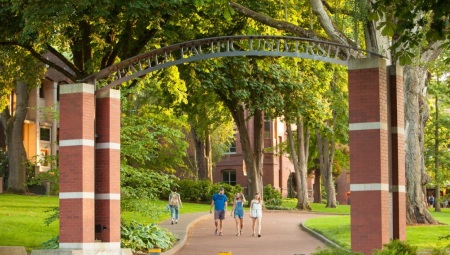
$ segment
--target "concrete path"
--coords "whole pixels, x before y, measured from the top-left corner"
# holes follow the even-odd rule
[[[252,222],[247,212],[244,219],[244,232],[242,236],[236,236],[235,221],[229,214],[224,222],[224,227],[223,236],[216,236],[214,233],[215,230],[213,216],[208,213],[201,213],[180,215],[180,219],[178,224],[171,225],[169,221],[162,222],[160,226],[168,229],[179,237],[180,241],[170,250],[162,253],[166,255],[178,254],[185,255],[218,255],[222,252],[228,255],[299,255],[301,254],[308,255],[315,251],[318,247],[324,247],[328,245],[321,239],[315,237],[301,228],[299,224],[308,219],[318,217],[326,217],[328,215],[309,213],[282,211],[264,211],[262,222],[262,237],[256,237],[252,236]]]

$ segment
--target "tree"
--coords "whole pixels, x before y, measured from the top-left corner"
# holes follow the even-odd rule
[[[384,52],[394,64],[399,59],[402,64],[410,62],[425,63],[435,60],[442,50],[444,43],[442,36],[421,36],[425,35],[437,35],[433,29],[429,30],[423,21],[432,21],[431,24],[441,24],[441,28],[447,26],[445,19],[448,8],[443,12],[444,4],[442,0],[432,4],[425,2],[417,1],[417,5],[398,0],[394,1],[389,0],[377,1],[377,6],[382,8],[376,11],[371,20],[366,19],[370,12],[374,10],[371,6],[360,4],[364,1],[355,1],[356,12],[352,12],[331,5],[327,2],[318,0],[310,0],[311,8],[323,30],[314,30],[313,25],[302,23],[297,24],[274,19],[267,15],[256,12],[234,2],[230,3],[231,7],[238,13],[261,23],[294,35],[316,39],[320,38],[349,46],[365,46],[367,50]],[[424,120],[426,120],[426,111],[427,107],[421,91],[424,89],[427,70],[424,65],[407,65],[404,69],[405,100],[406,168],[407,190],[407,223],[435,223],[425,206],[422,189],[425,174],[423,144]],[[358,34],[356,29],[352,31],[355,40],[351,40],[346,34],[349,23],[343,22],[343,26],[339,26],[329,15],[338,11],[344,15],[354,15],[354,27],[364,29],[365,40],[360,40],[362,32]],[[408,29],[398,28],[394,30],[392,24],[398,24],[406,21],[409,25]],[[401,36],[414,39],[409,43],[405,43],[396,41]],[[392,35],[392,44],[401,46],[390,48],[388,35]],[[397,5],[404,6],[408,7],[399,9]],[[413,50],[413,55],[405,53]],[[410,43],[417,39],[418,43]],[[417,56],[411,62],[412,56]],[[397,12],[401,13],[397,19]],[[328,36],[322,36],[323,32]],[[311,27],[311,30],[304,27]],[[421,20],[421,16],[426,18]]]
[[[26,180],[26,175],[27,157],[23,142],[23,123],[27,114],[29,90],[39,85],[43,74],[43,67],[36,62],[28,53],[14,46],[8,46],[0,50],[0,109],[2,109],[0,116],[0,121],[4,128],[6,135],[7,150],[9,161],[9,169],[7,185],[8,192],[23,193],[27,191]],[[14,105],[10,105],[9,99],[11,95],[15,95]],[[12,73],[11,70],[17,70]]]
[[[2,103],[7,95],[14,87],[20,98],[20,102],[17,106],[13,118],[6,120],[8,111],[3,103],[1,109],[4,113],[2,122],[6,127],[7,137],[11,137],[17,146],[21,146],[21,136],[23,120],[26,113],[26,96],[24,92],[40,83],[35,81],[43,76],[41,71],[36,72],[36,67],[44,68],[44,65],[38,65],[36,60],[60,72],[73,82],[77,82],[99,70],[125,59],[157,47],[169,39],[161,34],[163,30],[169,34],[173,31],[179,31],[178,27],[184,23],[180,21],[192,14],[195,6],[188,1],[139,1],[125,2],[117,0],[107,2],[91,0],[69,2],[57,0],[52,2],[44,1],[1,1],[0,6],[0,21],[2,25],[0,29],[0,54],[7,57],[1,60],[2,73],[8,74],[2,83]],[[26,180],[13,176],[23,176],[23,169],[24,149],[13,149],[14,144],[8,144],[9,159],[18,161],[10,163],[10,181],[18,182],[8,186],[12,189],[22,191]],[[43,56],[47,51],[55,55],[55,60],[48,59]],[[34,75],[33,83],[23,78],[23,74]],[[34,68],[23,68],[28,65]],[[17,64],[9,64],[15,60]],[[25,88],[24,83],[30,85]],[[15,84],[22,84],[16,88]]]
[[[344,83],[345,79],[343,79],[341,70],[330,68],[332,73],[332,78],[330,82],[330,88],[327,90],[326,95],[330,102],[331,117],[325,120],[322,128],[318,128],[316,131],[318,154],[320,165],[320,172],[327,196],[327,203],[326,207],[331,208],[337,207],[336,194],[334,182],[334,177],[341,174],[341,169],[347,167],[349,162],[348,155],[345,157],[345,145],[348,144],[348,100],[347,98],[348,92]],[[344,156],[344,157],[335,157],[336,154]]]
[[[449,40],[448,33],[442,33],[448,26],[447,18],[449,9],[443,1],[432,2],[410,1],[387,1],[383,0],[376,3],[372,18],[384,21],[379,24],[384,36],[392,36],[392,48],[393,61],[398,61],[402,64],[407,64],[404,69],[405,101],[405,151],[407,190],[407,223],[412,224],[416,223],[435,224],[436,222],[427,210],[426,194],[423,193],[424,187],[427,183],[429,178],[425,169],[424,132],[429,113],[425,89],[428,72],[426,64],[436,60]]]
[[[449,71],[444,69],[447,67],[443,63],[443,57],[434,62],[430,69],[431,75],[428,87],[428,94],[427,98],[430,106],[430,115],[425,130],[425,165],[429,174],[432,179],[432,184],[435,188],[435,211],[441,211],[441,188],[445,187],[450,177],[450,154],[448,148],[450,141],[450,117],[447,111],[450,107],[449,88],[449,82],[445,73]]]
[[[228,150],[231,143],[234,142],[234,127],[232,119],[228,109],[224,107],[215,93],[207,89],[202,85],[203,81],[197,77],[194,66],[197,65],[194,63],[188,66],[184,66],[180,67],[184,79],[188,85],[188,93],[187,102],[181,106],[180,111],[185,112],[188,116],[191,129],[191,134],[194,146],[195,146],[194,161],[192,168],[196,170],[194,177],[200,180],[205,180],[213,181],[213,166]]]

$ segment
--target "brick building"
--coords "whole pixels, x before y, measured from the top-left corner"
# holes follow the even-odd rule
[[[238,133],[235,135],[236,139],[234,145],[229,148],[229,152],[223,157],[221,161],[216,164],[213,170],[213,178],[214,182],[225,182],[233,185],[237,184],[241,185],[246,192],[248,185],[247,174],[243,157],[242,149],[240,145],[240,138]],[[294,172],[294,168],[288,157],[285,155],[278,155],[272,152],[264,152],[263,169],[263,185],[265,186],[269,184],[282,193],[283,197],[287,196],[290,185],[291,185],[289,177]],[[278,119],[272,120],[266,119],[264,123],[264,148],[275,147],[287,140],[286,128],[285,124]],[[253,120],[248,120],[250,140],[253,141]],[[313,183],[308,177],[308,189],[312,192],[312,187]]]

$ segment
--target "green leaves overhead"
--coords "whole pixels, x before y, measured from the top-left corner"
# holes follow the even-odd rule
[[[450,41],[450,33],[448,33],[450,26],[448,19],[450,15],[450,2],[445,0],[431,1],[414,0],[410,1],[396,0],[381,0],[374,3],[374,11],[370,14],[369,19],[377,21],[381,21],[378,28],[382,30],[383,35],[392,37],[393,41],[392,47],[395,59],[399,59],[403,65],[412,63],[412,59],[417,56],[417,48],[423,47],[425,49],[434,42],[441,41],[448,45]]]

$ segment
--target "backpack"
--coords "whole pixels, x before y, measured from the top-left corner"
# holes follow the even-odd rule
[[[170,195],[170,199],[169,204],[172,205],[178,205],[179,198],[179,194],[177,193],[173,193]]]

